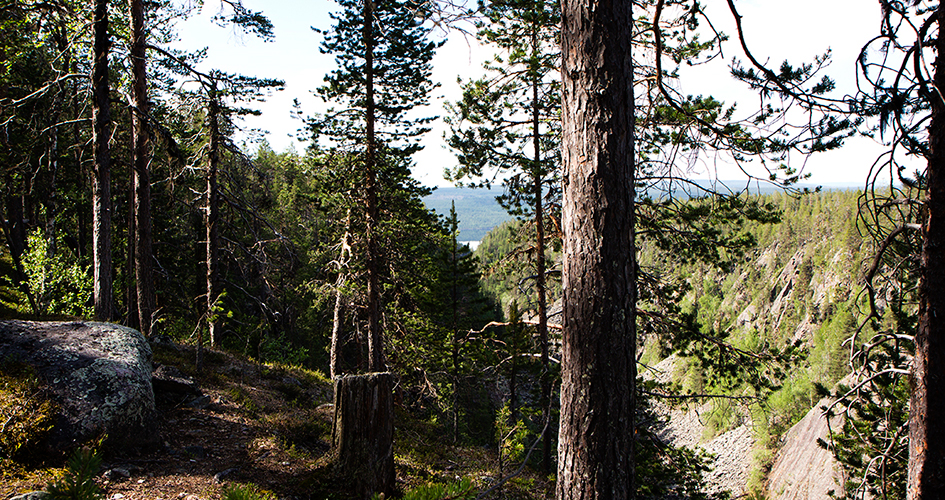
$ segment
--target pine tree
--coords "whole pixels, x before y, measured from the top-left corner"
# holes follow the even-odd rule
[[[549,347],[547,312],[547,219],[555,217],[547,208],[559,205],[560,128],[559,123],[560,98],[559,53],[558,42],[560,18],[559,5],[531,0],[504,0],[488,4],[483,13],[485,20],[479,23],[478,39],[499,49],[500,53],[486,67],[490,75],[464,84],[462,100],[449,106],[452,116],[447,120],[453,128],[448,143],[456,152],[460,165],[447,174],[455,181],[470,179],[487,186],[498,176],[502,176],[505,193],[496,198],[510,213],[534,221],[534,245],[528,249],[534,269],[537,323],[542,365],[540,404],[544,421],[550,419],[551,385],[548,351]],[[546,474],[551,469],[551,434],[546,432],[543,443],[542,466]]]
[[[432,118],[413,118],[406,116],[413,108],[427,104],[429,92],[435,87],[430,80],[432,68],[430,62],[438,44],[429,40],[429,28],[422,25],[426,4],[409,0],[404,2],[364,0],[361,4],[353,1],[341,1],[342,12],[331,15],[336,23],[332,31],[318,31],[326,36],[320,48],[323,53],[335,54],[339,68],[326,76],[326,85],[318,89],[317,94],[326,101],[338,103],[343,107],[312,119],[309,124],[315,138],[325,136],[343,150],[356,151],[361,155],[364,206],[368,316],[368,370],[383,371],[387,365],[381,328],[381,282],[382,252],[379,246],[381,219],[380,199],[385,189],[410,188],[417,194],[419,186],[407,180],[407,159],[421,147],[418,142]]]
[[[111,116],[109,74],[108,66],[111,41],[108,30],[109,20],[107,0],[96,0],[94,6],[94,31],[92,84],[93,131],[95,154],[93,185],[93,212],[94,288],[95,316],[97,320],[107,321],[112,319],[115,311],[113,294],[112,235],[111,162],[109,142],[112,129]]]
[[[613,82],[632,82],[631,31],[634,24],[630,2],[585,3],[565,1],[562,6],[562,88],[562,144],[565,186],[562,219],[564,235],[564,324],[562,351],[562,377],[557,486],[557,499],[631,498],[635,495],[633,441],[636,382],[636,288],[633,221],[634,178],[633,85],[614,85]]]

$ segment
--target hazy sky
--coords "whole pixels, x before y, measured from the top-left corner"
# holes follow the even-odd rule
[[[263,11],[275,25],[275,42],[264,43],[255,38],[213,25],[208,19],[219,9],[219,0],[206,0],[203,14],[181,25],[181,45],[185,47],[210,47],[206,66],[254,76],[284,79],[287,87],[258,106],[264,115],[246,120],[245,125],[269,130],[268,141],[277,152],[293,145],[299,151],[305,148],[294,137],[301,123],[291,118],[292,100],[299,99],[306,114],[319,111],[324,105],[310,92],[321,84],[323,76],[334,68],[333,59],[318,52],[321,36],[310,27],[329,29],[332,23],[328,13],[339,8],[329,0],[242,0],[248,8]],[[879,4],[860,0],[737,0],[736,5],[742,16],[747,39],[756,57],[775,68],[786,58],[797,63],[808,61],[828,48],[832,49],[833,61],[828,73],[838,82],[838,93],[852,93],[855,89],[855,61],[861,46],[876,33],[879,25]],[[683,74],[681,88],[685,93],[711,95],[726,102],[739,102],[738,109],[747,114],[758,102],[758,98],[729,77],[727,66],[734,58],[745,59],[734,37],[735,30],[725,0],[705,0],[704,4],[716,27],[734,39],[723,46],[724,60]],[[459,96],[458,75],[466,79],[482,75],[483,50],[461,36],[452,35],[434,59],[434,80],[442,83],[428,114],[443,115],[442,96],[453,101]],[[842,151],[814,156],[804,163],[804,170],[813,174],[811,182],[863,184],[870,165],[882,149],[866,140],[851,141]],[[426,147],[416,158],[415,176],[427,185],[448,185],[442,175],[443,169],[454,164],[454,155],[444,147],[442,124],[438,123],[425,139]],[[703,175],[729,179],[737,177],[737,170],[725,161],[703,165]],[[794,167],[800,167],[802,159],[796,157]]]

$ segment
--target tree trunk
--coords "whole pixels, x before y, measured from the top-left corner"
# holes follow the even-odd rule
[[[562,104],[564,187],[563,210],[564,251],[563,268],[564,314],[561,401],[557,487],[557,499],[625,499],[634,497],[633,415],[635,400],[635,290],[633,216],[634,178],[633,103],[631,51],[632,1],[588,1],[563,1],[562,54],[563,99]]]
[[[340,365],[341,331],[341,326],[343,319],[343,313],[344,293],[343,288],[346,282],[346,269],[351,249],[350,242],[351,214],[351,209],[349,208],[346,215],[345,224],[345,230],[342,237],[341,246],[338,263],[338,275],[336,281],[335,292],[336,294],[333,315],[333,321],[330,350],[330,376],[333,381],[336,376],[341,375]]]
[[[367,255],[366,270],[368,278],[368,320],[369,324],[368,343],[368,370],[374,372],[386,371],[381,320],[381,314],[379,280],[379,252],[376,239],[376,234],[378,219],[378,191],[376,175],[376,155],[373,53],[373,0],[364,0],[364,23],[363,34],[365,45],[366,114],[366,149],[365,160],[366,182],[366,233]]]
[[[547,322],[547,303],[545,281],[545,253],[543,199],[543,168],[541,160],[539,90],[540,78],[537,74],[539,44],[538,39],[538,27],[536,22],[532,32],[532,48],[536,75],[532,82],[532,127],[533,153],[534,157],[532,170],[536,228],[536,249],[535,253],[536,273],[536,284],[538,300],[538,330],[540,342],[542,370],[540,380],[541,392],[540,403],[542,410],[543,439],[542,460],[542,472],[548,475],[551,471],[551,437],[550,426],[545,426],[544,422],[549,422],[551,417],[550,404],[551,384],[549,366],[549,344]]]
[[[151,161],[147,117],[149,110],[147,87],[144,17],[144,7],[143,0],[130,0],[132,39],[131,53],[135,110],[132,117],[133,163],[134,172],[133,179],[134,195],[133,199],[135,232],[134,237],[134,255],[138,320],[141,333],[149,337],[155,301],[152,270],[152,231],[149,170]]]
[[[936,318],[945,318],[945,216],[945,104],[937,91],[928,96],[932,109],[929,130],[929,153],[927,170],[928,196],[923,231],[924,241],[922,246],[919,318],[912,377],[914,385],[911,396],[909,420],[910,436],[907,495],[908,500],[935,499],[945,497],[945,427],[938,427],[945,419],[945,321],[939,322]],[[941,36],[945,12],[945,6],[939,5],[935,14],[940,34],[935,40],[937,54],[935,64],[934,88],[945,89],[945,37]]]
[[[451,342],[451,357],[452,371],[451,375],[453,387],[452,396],[453,443],[458,442],[458,423],[460,411],[459,402],[460,345],[459,314],[459,261],[457,236],[458,232],[458,221],[455,209],[455,201],[452,201],[449,221],[451,238],[450,271],[451,286],[450,288],[452,317],[451,322],[452,337]]]
[[[92,193],[93,197],[93,263],[94,307],[96,320],[108,321],[114,318],[113,279],[113,270],[111,254],[111,223],[110,154],[109,141],[112,129],[110,114],[108,68],[108,60],[110,45],[108,30],[108,19],[107,0],[95,0],[93,28],[94,34],[92,87],[93,141],[95,150]]]
[[[393,429],[393,376],[387,372],[354,375],[337,378],[334,383],[334,421],[332,433],[333,459],[339,473],[352,480],[351,484],[356,488],[356,494],[362,498],[368,498],[374,493],[390,494],[394,484]]]
[[[130,200],[127,210],[127,218],[126,222],[128,243],[126,253],[126,270],[127,282],[125,290],[127,309],[127,315],[125,319],[125,324],[131,328],[140,330],[138,310],[137,287],[136,280],[132,279],[135,275],[136,270],[135,259],[135,238],[136,232],[134,198],[135,198],[134,173],[134,159],[133,157],[129,174],[130,181],[128,188],[128,199]],[[133,123],[133,116],[135,111],[130,109],[131,120]],[[134,138],[132,138],[131,151],[134,152]]]
[[[220,341],[220,315],[217,310],[219,295],[218,271],[219,233],[218,223],[219,197],[217,178],[219,166],[219,137],[218,110],[216,83],[212,82],[209,92],[209,126],[210,130],[209,147],[209,157],[206,181],[207,200],[206,217],[206,266],[207,288],[207,314],[210,344],[216,346]]]

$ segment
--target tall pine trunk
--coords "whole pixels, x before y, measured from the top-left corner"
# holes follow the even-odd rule
[[[132,160],[128,174],[131,181],[128,186],[128,205],[126,215],[126,232],[128,243],[126,251],[126,260],[125,271],[128,278],[125,289],[127,312],[124,324],[134,329],[140,330],[138,311],[137,286],[137,280],[131,278],[136,274],[135,253],[135,240],[136,230],[134,201],[135,195],[134,174],[134,156]],[[129,109],[129,119],[133,124],[135,110]],[[133,155],[136,138],[132,137],[130,147]]]
[[[218,272],[219,236],[219,212],[218,172],[220,159],[219,145],[220,139],[220,133],[218,120],[219,108],[216,85],[216,81],[212,81],[209,89],[209,126],[210,130],[209,147],[209,158],[206,176],[206,193],[207,198],[206,217],[206,269],[207,291],[207,315],[210,345],[217,346],[221,339],[221,322],[219,313],[216,311],[220,293]]]
[[[139,328],[145,336],[149,336],[155,302],[152,269],[152,231],[149,170],[151,158],[147,120],[149,109],[147,86],[144,17],[144,7],[143,0],[130,0],[132,39],[131,53],[133,80],[133,96],[136,109],[132,118],[133,162],[133,174],[134,240],[134,257],[137,307],[128,306],[133,310],[137,309]]]
[[[633,413],[635,404],[635,341],[634,200],[633,77],[631,58],[632,3],[628,0],[564,0],[562,31],[562,104],[564,188],[563,206],[564,260],[563,268],[564,318],[557,494],[559,500],[625,499],[634,497]]]
[[[547,302],[545,280],[545,245],[543,191],[543,169],[541,161],[539,90],[539,78],[536,67],[536,73],[532,82],[532,127],[533,153],[534,157],[532,170],[536,228],[536,247],[535,252],[536,274],[536,284],[538,299],[538,330],[540,342],[542,371],[540,379],[541,393],[542,423],[550,422],[550,405],[551,383],[549,368],[549,344],[547,320]],[[551,437],[550,426],[543,426],[542,472],[546,474],[551,473]],[[537,36],[538,26],[533,26],[532,40],[535,62],[537,67],[538,40]]]
[[[912,377],[914,386],[911,396],[909,422],[910,437],[907,494],[909,500],[945,498],[945,427],[939,427],[945,420],[945,103],[940,93],[934,90],[928,97],[932,109],[929,130],[929,153],[927,171],[928,194],[923,232],[924,238],[921,257],[921,270],[919,319]],[[935,63],[934,88],[945,89],[945,39],[941,31],[945,17],[945,7],[940,5],[934,14],[939,33],[934,43],[937,54]]]
[[[108,62],[110,43],[108,31],[108,0],[95,0],[93,27],[94,36],[93,51],[92,96],[94,159],[94,166],[92,187],[93,203],[93,275],[94,313],[97,320],[106,321],[113,319],[114,313],[113,284],[113,268],[111,254],[111,201],[110,154],[109,141],[111,133],[111,122],[109,96]]]
[[[373,21],[373,0],[364,0],[364,23],[363,34],[365,46],[366,116],[366,148],[365,161],[366,183],[366,238],[367,250],[366,269],[368,280],[368,319],[369,323],[368,342],[368,370],[372,372],[381,372],[386,370],[381,323],[381,312],[379,282],[379,251],[377,243],[378,205],[378,191],[376,169],[376,147],[373,56],[374,44]]]

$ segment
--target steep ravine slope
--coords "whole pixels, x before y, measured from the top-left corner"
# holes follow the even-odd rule
[[[764,395],[763,404],[733,404],[726,396],[757,394],[745,386],[723,393],[699,372],[698,364],[682,358],[659,359],[658,350],[645,345],[643,354],[644,376],[677,383],[694,393],[711,393],[723,396],[672,407],[659,406],[668,423],[659,434],[674,445],[699,446],[717,455],[711,481],[717,487],[730,490],[735,497],[749,492],[760,493],[769,499],[824,498],[828,490],[839,490],[838,472],[829,453],[817,446],[817,438],[826,438],[826,423],[819,408],[824,404],[814,386],[833,387],[848,371],[848,351],[840,345],[852,333],[863,271],[870,256],[871,243],[861,238],[856,226],[857,192],[825,192],[796,198],[775,195],[768,199],[780,205],[783,212],[781,224],[748,226],[759,245],[729,274],[708,266],[680,265],[659,272],[687,280],[693,287],[683,301],[684,306],[736,347],[798,346],[802,353],[778,381],[782,388]],[[640,257],[641,267],[666,265],[644,248]]]

